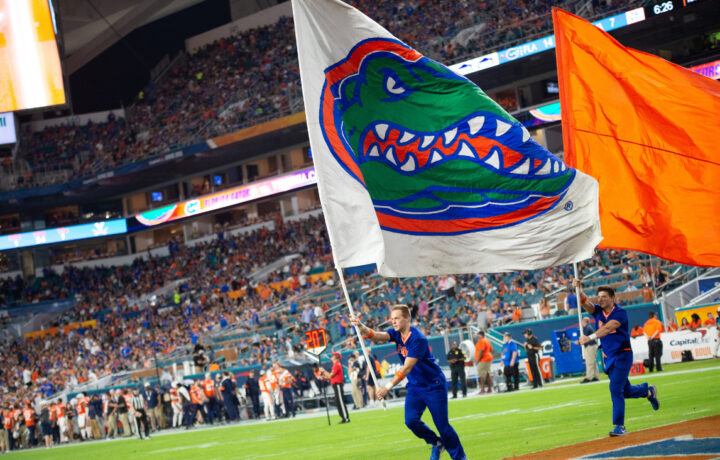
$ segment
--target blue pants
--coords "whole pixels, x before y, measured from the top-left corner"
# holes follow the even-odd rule
[[[184,403],[183,406],[183,418],[186,428],[190,428],[194,424],[197,410],[198,410],[196,405],[191,403]]]
[[[233,401],[233,397],[232,393],[228,392],[223,392],[223,400],[225,408],[229,421],[235,421],[239,419],[239,414],[236,406]]]
[[[607,370],[610,381],[609,387],[613,406],[613,425],[624,425],[625,409],[625,399],[632,398],[647,398],[648,394],[648,384],[644,383],[639,385],[631,385],[628,378],[629,373],[632,366],[633,357],[632,352],[626,352],[614,359]]]
[[[217,414],[218,409],[218,403],[216,397],[209,397],[204,404],[204,410],[203,417],[206,417],[205,423],[213,424],[214,418],[219,418],[219,414]]]
[[[289,416],[292,414],[294,416],[296,412],[293,395],[292,388],[280,388],[283,396],[283,401],[286,415]]]
[[[405,402],[405,422],[407,427],[418,437],[424,440],[431,445],[435,445],[441,440],[445,448],[453,459],[463,459],[465,454],[457,434],[449,423],[448,414],[448,392],[446,383],[444,380],[436,386],[427,388],[409,387]],[[422,421],[421,417],[426,408],[430,411],[434,423],[440,434],[439,436]]]

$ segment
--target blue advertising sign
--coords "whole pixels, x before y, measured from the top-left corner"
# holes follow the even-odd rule
[[[0,236],[0,251],[5,250],[77,240],[90,238],[101,237],[127,233],[127,228],[126,219],[117,219],[114,220],[64,227],[40,230],[15,234]]]
[[[450,69],[461,75],[467,75],[471,73],[486,69],[546,51],[550,50],[555,48],[555,42],[554,35],[549,35],[514,47],[475,58],[449,66]],[[641,7],[593,22],[597,27],[607,32],[627,26],[645,20],[645,16],[644,9]]]

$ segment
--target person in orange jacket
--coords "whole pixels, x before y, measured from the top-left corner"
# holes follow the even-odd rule
[[[662,370],[661,358],[663,353],[663,344],[661,339],[661,335],[664,331],[664,325],[656,317],[656,313],[653,311],[649,311],[649,319],[644,323],[643,330],[648,342],[649,358],[649,364],[648,366],[649,372],[653,372],[655,367],[659,373]]]

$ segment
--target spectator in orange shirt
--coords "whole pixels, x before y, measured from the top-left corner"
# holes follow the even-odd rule
[[[644,335],[644,331],[642,327],[641,327],[637,324],[635,324],[631,332],[631,337],[637,337],[642,336]]]
[[[681,319],[681,323],[679,327],[679,330],[689,330],[690,328],[690,324],[685,316]]]
[[[515,323],[519,322],[522,317],[522,310],[520,306],[519,306],[514,302],[512,302],[513,311],[512,318],[512,322]]]
[[[667,328],[667,332],[674,332],[678,330],[678,327],[676,323],[673,319],[670,319],[668,322]]]
[[[649,318],[644,325],[643,329],[648,341],[649,357],[649,363],[648,367],[650,372],[652,372],[656,367],[658,372],[662,371],[661,359],[663,351],[663,345],[660,337],[664,330],[663,324],[656,317],[656,313],[653,311],[649,311]]]
[[[716,321],[714,318],[712,313],[708,311],[707,315],[708,319],[705,320],[703,324],[705,326],[714,326],[716,325]]]
[[[690,329],[694,331],[699,328],[702,327],[702,322],[700,317],[697,313],[693,313],[691,316]]]
[[[492,393],[492,379],[490,370],[493,359],[492,352],[492,345],[486,337],[484,331],[478,331],[478,340],[475,346],[475,360],[477,367],[479,382],[479,390],[478,394],[488,393]],[[485,389],[487,386],[487,392]]]

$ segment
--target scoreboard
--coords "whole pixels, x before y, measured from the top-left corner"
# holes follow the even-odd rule
[[[646,17],[650,18],[650,17],[672,12],[702,1],[709,1],[707,0],[647,0],[643,6],[645,11]]]

